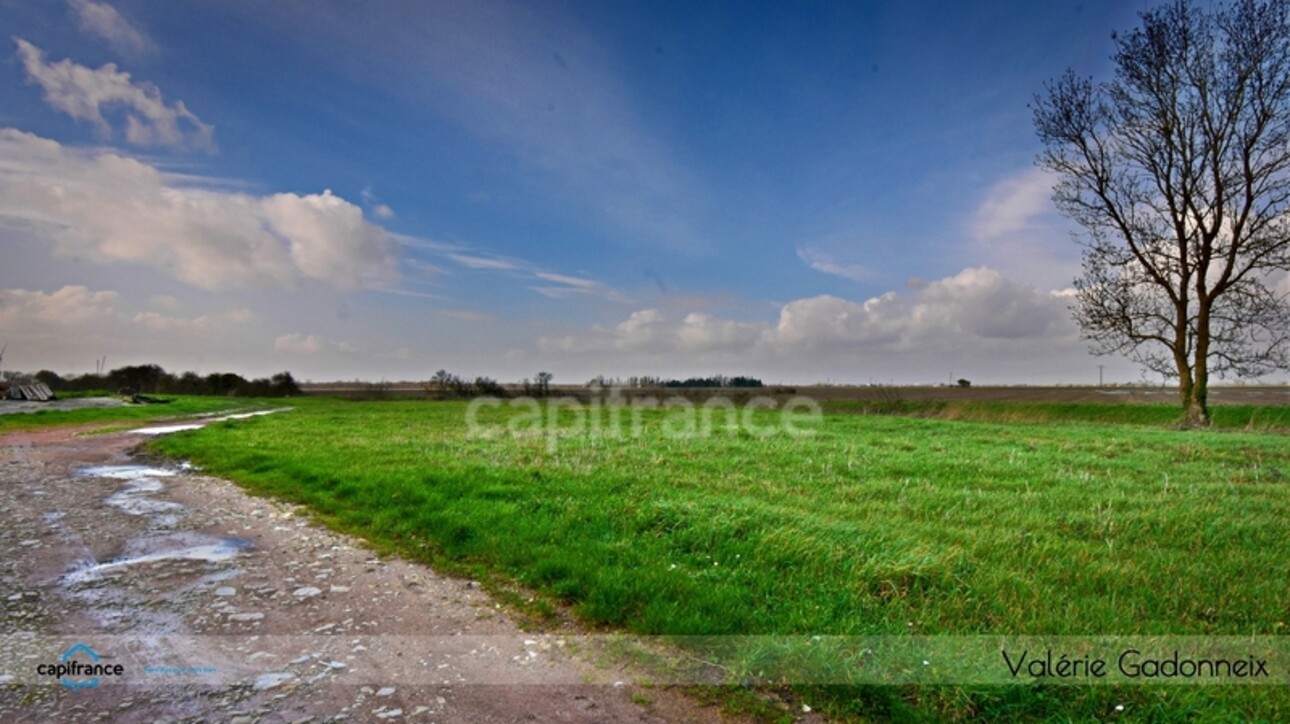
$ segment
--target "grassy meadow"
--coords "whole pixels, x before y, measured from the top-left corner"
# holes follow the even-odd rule
[[[1172,409],[1164,406],[1102,407],[1113,422],[1095,422],[1085,406],[963,407],[953,417],[869,415],[832,405],[809,436],[759,436],[719,426],[712,436],[679,439],[668,434],[668,410],[646,412],[638,436],[498,434],[490,439],[468,435],[466,403],[302,401],[291,413],[225,423],[157,439],[150,445],[263,493],[306,505],[323,521],[389,550],[503,587],[514,583],[539,594],[537,608],[569,608],[589,625],[644,634],[689,635],[1290,635],[1290,446],[1285,435],[1253,431],[1284,412],[1266,407],[1216,414],[1230,431],[1179,431],[1160,423]],[[794,695],[833,716],[862,719],[1032,718],[1159,720],[1290,720],[1290,695],[1284,686],[1074,686],[1019,684],[975,687],[796,686]],[[516,410],[486,407],[478,420],[503,431]],[[779,413],[766,411],[755,418],[771,426]]]

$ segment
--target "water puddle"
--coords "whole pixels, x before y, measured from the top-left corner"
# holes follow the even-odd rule
[[[160,426],[145,427],[131,430],[132,433],[152,436],[168,434],[184,431],[200,429],[211,423],[231,420],[242,419],[271,414],[291,409],[292,408],[278,408],[274,409],[231,414],[213,418],[205,419],[190,423],[184,423]]]
[[[130,481],[144,479],[153,479],[161,477],[172,477],[178,474],[177,470],[136,465],[114,465],[110,466],[97,466],[80,468],[76,473],[78,477],[97,477]]]
[[[104,575],[133,566],[149,564],[165,561],[197,561],[216,563],[231,560],[251,546],[251,540],[233,537],[218,537],[192,532],[182,532],[163,536],[135,539],[126,545],[126,554],[101,563],[89,562],[64,575],[61,580],[62,584],[68,586],[95,581]]]
[[[94,477],[126,481],[126,486],[104,499],[104,503],[130,515],[153,516],[153,523],[162,527],[173,527],[179,520],[183,506],[179,503],[155,499],[151,496],[164,490],[165,486],[161,479],[179,474],[177,470],[137,465],[120,465],[116,466],[100,466],[83,468],[77,471],[77,477]]]
[[[249,539],[176,529],[188,510],[183,504],[162,498],[170,480],[193,469],[186,463],[173,467],[156,467],[145,465],[114,465],[83,467],[74,473],[75,478],[94,479],[114,490],[102,502],[128,515],[141,517],[148,522],[144,532],[123,544],[110,558],[83,560],[59,577],[57,584],[63,595],[80,602],[105,632],[146,632],[160,635],[183,630],[181,619],[152,593],[157,582],[165,578],[181,584],[177,591],[191,590],[195,585],[207,585],[243,574],[237,564],[228,564],[253,545]],[[47,521],[56,524],[61,516],[48,515]]]

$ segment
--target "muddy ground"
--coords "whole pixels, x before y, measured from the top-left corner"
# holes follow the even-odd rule
[[[474,582],[444,577],[425,567],[374,555],[357,541],[326,530],[288,506],[247,495],[233,484],[175,464],[138,459],[130,452],[143,439],[139,434],[82,435],[65,429],[0,436],[0,721],[229,721],[233,722],[360,721],[510,722],[515,721],[720,721],[722,714],[670,688],[641,686],[631,671],[578,647],[576,635],[526,633]],[[122,674],[49,676],[37,669],[63,661],[121,667]]]

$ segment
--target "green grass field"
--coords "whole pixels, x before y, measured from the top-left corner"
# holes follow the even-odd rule
[[[514,583],[541,594],[529,613],[568,606],[591,626],[649,634],[724,636],[763,649],[767,636],[974,635],[1285,635],[1290,614],[1290,447],[1284,434],[1286,408],[1217,408],[1215,431],[1174,431],[1175,410],[1169,406],[974,403],[908,405],[901,416],[864,415],[856,405],[832,402],[809,438],[723,430],[718,412],[713,436],[686,439],[668,435],[670,411],[644,412],[639,433],[622,439],[578,433],[501,435],[486,440],[468,435],[466,403],[294,401],[291,414],[223,423],[153,441],[160,452],[189,459],[263,493],[306,504],[321,520],[393,551],[506,588]],[[795,695],[839,718],[968,719],[1284,720],[1290,717],[1290,698],[1284,686],[799,686]],[[216,398],[177,398],[171,404],[0,416],[0,431],[80,422],[118,426],[265,404]],[[734,679],[756,674],[767,653],[734,647],[724,661]],[[515,409],[486,409],[479,420],[503,430]],[[763,411],[754,421],[773,427],[777,413]]]
[[[517,582],[595,624],[646,634],[756,635],[995,634],[1020,635],[1286,635],[1290,610],[1290,448],[1284,435],[1238,431],[1179,431],[1152,424],[1166,411],[1144,405],[1112,424],[1092,424],[1059,408],[1012,411],[1023,424],[828,413],[809,438],[720,431],[708,438],[678,439],[665,435],[666,411],[647,413],[642,434],[625,440],[569,434],[552,447],[543,436],[469,437],[463,403],[302,401],[293,413],[224,424],[158,439],[153,446],[264,493],[309,506],[321,520],[405,555],[495,583]],[[799,686],[797,693],[835,716],[916,718],[1290,720],[1290,696],[1284,686],[1014,686],[991,687]],[[502,425],[514,411],[496,408],[480,419]],[[1254,408],[1254,419],[1281,413]]]

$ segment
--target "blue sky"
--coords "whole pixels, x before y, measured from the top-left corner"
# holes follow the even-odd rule
[[[938,382],[961,376],[982,382],[1091,382],[1105,363],[1109,380],[1139,380],[1131,364],[1089,356],[1066,310],[1080,252],[1047,198],[1052,181],[1036,170],[1029,100],[1065,68],[1100,77],[1109,72],[1110,31],[1133,26],[1140,2],[695,3],[311,2],[0,1],[8,43],[0,63],[0,236],[7,260],[0,268],[0,326],[8,368],[88,371],[103,354],[111,365],[156,361],[173,370],[231,369],[256,376],[284,369],[312,379],[423,379],[439,368],[512,380],[546,368],[566,383],[596,375],[748,373],[780,381]]]

